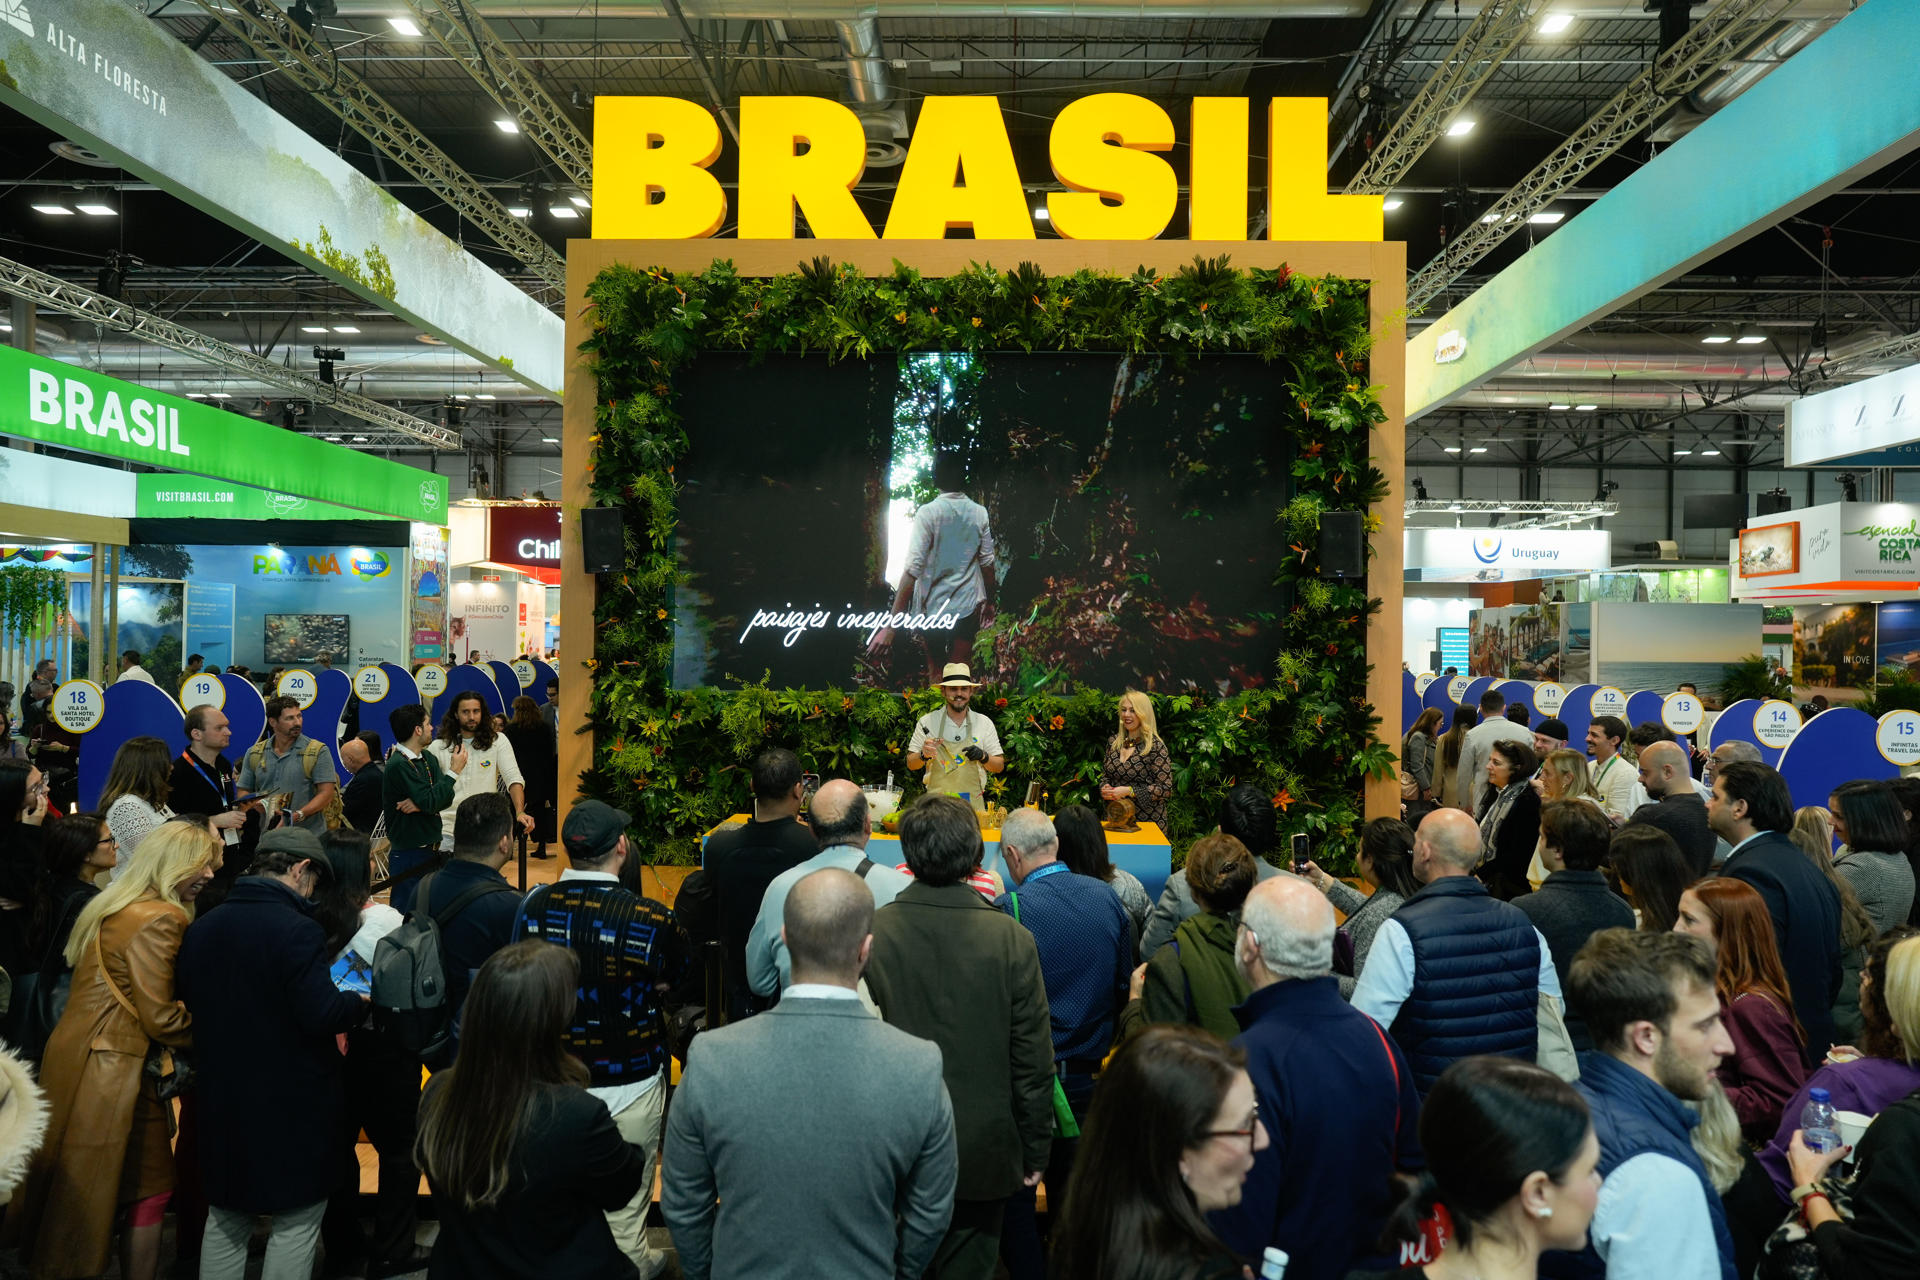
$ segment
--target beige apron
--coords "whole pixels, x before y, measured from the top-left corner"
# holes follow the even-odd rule
[[[959,743],[952,742],[953,723],[944,710],[937,714],[936,726],[942,736],[927,735],[937,745],[934,759],[928,762],[925,771],[926,787],[929,793],[956,795],[967,799],[975,811],[984,811],[987,775],[983,764],[966,760],[963,754],[969,746],[978,745],[978,739],[970,734],[972,713],[968,712],[968,723]]]

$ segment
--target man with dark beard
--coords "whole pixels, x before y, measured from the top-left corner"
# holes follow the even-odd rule
[[[1604,1180],[1584,1251],[1542,1254],[1539,1274],[1556,1279],[1605,1276],[1608,1280],[1667,1280],[1671,1277],[1736,1280],[1733,1246],[1722,1203],[1689,1139],[1698,1117],[1683,1102],[1704,1100],[1715,1086],[1712,1072],[1733,1049],[1715,990],[1715,955],[1706,943],[1689,935],[1613,928],[1596,933],[1575,957],[1566,980],[1569,1002],[1585,1020],[1595,1048],[1580,1055],[1581,1076],[1575,1086],[1588,1101],[1602,1156],[1597,1171]]]

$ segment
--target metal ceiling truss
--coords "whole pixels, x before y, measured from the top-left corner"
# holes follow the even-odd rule
[[[0,290],[62,313],[69,314],[207,362],[242,377],[271,385],[373,425],[400,442],[452,449],[460,446],[460,433],[291,370],[268,359],[217,340],[124,302],[31,268],[10,259],[0,258]]]
[[[1437,140],[1443,136],[1464,107],[1529,34],[1533,15],[1544,0],[1489,0],[1479,12],[1408,105],[1380,139],[1344,190],[1353,194],[1383,194],[1390,191]]]
[[[414,15],[423,30],[467,71],[477,84],[557,166],[561,173],[584,193],[590,190],[592,175],[592,151],[590,141],[480,14],[462,0],[400,0]]]
[[[1672,106],[1719,69],[1737,59],[1767,34],[1769,23],[1794,5],[1796,0],[1722,0],[1680,38],[1506,194],[1456,232],[1439,254],[1408,281],[1408,307],[1418,313],[1442,290],[1589,173],[1621,147],[1658,121]]]
[[[1563,415],[1540,411],[1526,413],[1470,408],[1439,410],[1420,419],[1423,428],[1408,441],[1408,465],[1488,468],[1610,467],[1668,470],[1695,465],[1702,471],[1725,466],[1766,469],[1784,466],[1784,432],[1726,400],[1676,414],[1644,412]],[[1478,455],[1445,451],[1470,439],[1486,451]],[[1692,449],[1699,462],[1683,465],[1672,455],[1674,449]],[[1720,457],[1706,459],[1705,449],[1719,449]]]
[[[217,0],[194,0],[212,19],[286,75],[362,135],[382,153],[427,184],[431,190],[553,288],[565,288],[565,263],[524,220],[515,218],[504,205],[341,62],[331,49],[294,23],[274,0],[246,0],[242,8]]]
[[[1496,522],[1507,528],[1516,529],[1561,527],[1610,517],[1619,514],[1619,504],[1613,501],[1559,502],[1520,500],[1483,500],[1463,499],[1406,499],[1404,514],[1409,518],[1424,515],[1481,515],[1499,517]]]

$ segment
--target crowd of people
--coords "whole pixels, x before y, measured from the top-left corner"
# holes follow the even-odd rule
[[[7,844],[0,950],[16,982],[8,1043],[37,1066],[48,1118],[5,1216],[4,1238],[37,1280],[100,1275],[115,1252],[126,1280],[157,1277],[170,1213],[180,1274],[240,1278],[264,1219],[267,1280],[339,1275],[653,1280],[671,1263],[647,1228],[655,1196],[682,1276],[1179,1278],[1578,1277],[1909,1276],[1920,1250],[1920,929],[1912,928],[1917,821],[1907,783],[1848,783],[1823,808],[1796,811],[1780,774],[1726,745],[1707,759],[1654,729],[1598,720],[1582,754],[1560,724],[1484,703],[1458,738],[1424,718],[1407,748],[1406,817],[1366,823],[1352,880],[1280,853],[1276,807],[1256,786],[1234,786],[1157,899],[1113,865],[1097,814],[1017,808],[999,829],[1004,875],[990,871],[978,812],[958,795],[925,794],[901,815],[897,862],[880,854],[865,793],[843,778],[809,789],[793,752],[772,746],[751,760],[752,819],[714,834],[672,908],[641,890],[629,815],[596,799],[575,803],[557,834],[567,867],[529,892],[502,874],[517,840],[541,837],[539,781],[518,747],[543,720],[531,706],[497,727],[477,699],[455,698],[437,728],[417,704],[390,715],[390,753],[359,737],[309,763],[298,706],[270,706],[269,734],[231,763],[224,715],[196,707],[179,758],[129,741],[97,812],[50,817],[44,781],[27,761],[0,761]],[[377,1192],[363,1203],[355,1144],[363,1133],[377,1160]],[[416,1193],[424,1173],[438,1230],[423,1249]],[[289,797],[271,824],[254,817],[262,788]]]

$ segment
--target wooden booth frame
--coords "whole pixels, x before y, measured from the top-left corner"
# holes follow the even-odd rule
[[[975,240],[701,240],[575,240],[568,242],[562,451],[561,616],[575,646],[591,638],[597,602],[597,580],[584,569],[579,512],[594,504],[588,468],[595,422],[596,379],[581,346],[591,335],[587,289],[605,268],[618,265],[691,273],[703,271],[717,259],[730,260],[741,277],[765,277],[795,272],[817,257],[855,266],[871,277],[889,275],[897,261],[929,277],[950,277],[976,262],[1006,269],[1031,261],[1051,277],[1088,269],[1126,277],[1142,266],[1171,274],[1199,257],[1227,256],[1238,269],[1287,267],[1306,275],[1369,281],[1370,373],[1386,418],[1375,427],[1373,461],[1387,482],[1386,496],[1371,510],[1376,522],[1366,590],[1383,605],[1368,618],[1366,642],[1369,670],[1366,695],[1383,725],[1395,721],[1400,703],[1404,558],[1405,434],[1405,244],[1370,242]],[[558,821],[563,821],[577,793],[577,779],[593,765],[593,742],[588,734],[564,731],[559,736],[559,776],[576,782],[559,788]],[[587,669],[580,653],[561,670],[559,720],[562,726],[584,726],[591,715]],[[1397,775],[1366,782],[1366,817],[1398,817],[1400,800]]]

